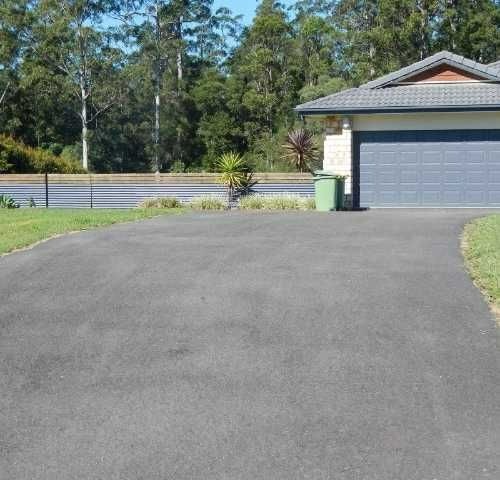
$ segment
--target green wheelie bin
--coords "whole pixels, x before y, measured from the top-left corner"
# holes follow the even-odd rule
[[[337,205],[337,194],[336,189],[337,185],[335,173],[320,170],[314,172],[315,200],[316,206],[316,210],[325,212],[335,210]]]
[[[344,176],[338,175],[336,177],[335,175],[336,189],[335,210],[343,210],[345,206],[345,183],[346,177]]]

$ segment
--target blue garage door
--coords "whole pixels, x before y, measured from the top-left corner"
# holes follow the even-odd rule
[[[362,207],[500,207],[500,130],[459,130],[455,131],[399,131],[377,132],[355,132],[354,141],[354,168],[355,200]]]

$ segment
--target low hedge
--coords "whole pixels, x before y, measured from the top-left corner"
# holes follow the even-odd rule
[[[182,206],[181,201],[174,197],[150,197],[152,198],[147,198],[142,201],[138,204],[138,208],[153,208],[162,209],[181,208]]]
[[[86,172],[77,162],[59,157],[43,149],[30,147],[5,135],[0,135],[0,173],[61,173],[65,174],[84,173]]]
[[[239,205],[241,209],[246,210],[311,210],[315,209],[315,200],[311,197],[306,197],[291,193],[286,193],[282,194],[254,194],[242,197]]]
[[[223,197],[219,195],[201,195],[203,196],[194,197],[189,204],[190,207],[195,210],[225,210],[227,207],[227,200]]]

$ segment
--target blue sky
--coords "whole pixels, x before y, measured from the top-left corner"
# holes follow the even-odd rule
[[[224,6],[230,8],[234,14],[241,14],[244,16],[243,20],[245,24],[249,24],[254,16],[256,7],[260,2],[256,0],[214,0],[214,9]],[[292,3],[291,0],[282,0],[282,4],[288,5]]]

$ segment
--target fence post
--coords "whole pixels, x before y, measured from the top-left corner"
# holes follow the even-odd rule
[[[48,174],[46,171],[45,176],[45,207],[48,208],[49,208],[49,199],[48,180]]]
[[[92,210],[93,206],[93,190],[92,175],[93,174],[89,173],[90,191],[90,207]]]

